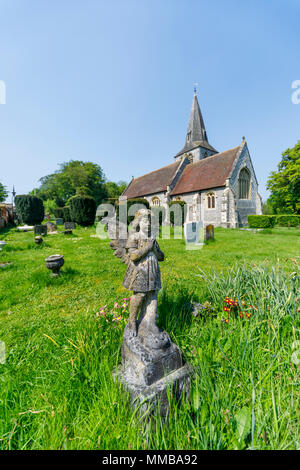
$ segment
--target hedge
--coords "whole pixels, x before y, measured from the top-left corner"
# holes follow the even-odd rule
[[[56,207],[53,211],[55,218],[59,218],[64,219],[64,212],[63,207]]]
[[[127,224],[129,225],[133,220],[136,214],[132,215],[128,215],[129,213],[130,207],[135,204],[138,204],[143,206],[144,208],[149,209],[150,207],[149,203],[146,199],[142,198],[131,198],[133,199],[129,199],[122,201],[120,201],[118,205],[117,203],[116,206],[117,217],[119,220],[120,208],[121,206],[125,204],[126,205],[127,203]],[[141,209],[143,207],[138,207],[137,210]]]
[[[292,215],[289,214],[285,215],[276,215],[276,224],[280,226],[289,227],[289,226],[294,227],[300,225],[300,215]]]
[[[43,221],[44,217],[44,207],[42,199],[36,196],[30,195],[17,195],[15,198],[15,202],[16,212],[19,219],[22,223],[33,225],[39,224]]]
[[[71,215],[70,207],[69,206],[65,206],[64,208],[63,206],[63,216],[64,222],[73,222]]]
[[[96,204],[95,199],[89,196],[75,196],[70,199],[70,214],[72,221],[77,223],[78,225],[85,226],[89,226],[94,224],[95,220],[96,208]]]
[[[249,215],[248,218],[248,224],[250,228],[271,228],[275,226],[276,220],[276,216],[272,215]]]
[[[154,220],[156,219],[159,225],[162,225],[165,220],[166,216],[166,211],[164,206],[152,206],[150,207]]]

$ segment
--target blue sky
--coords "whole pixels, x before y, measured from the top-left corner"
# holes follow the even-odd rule
[[[192,99],[194,82],[198,82],[198,96],[210,143],[220,151],[237,146],[246,137],[258,179],[260,192],[265,200],[267,195],[265,184],[270,171],[275,170],[283,150],[294,145],[300,138],[300,105],[291,103],[292,81],[300,80],[299,39],[300,0],[104,0],[0,0],[0,79],[6,83],[6,105],[0,105],[0,181],[10,189],[15,185],[18,194],[24,194],[37,187],[39,178],[57,170],[59,163],[73,159],[94,161],[102,167],[108,180],[127,180],[171,163],[174,155],[183,147]]]

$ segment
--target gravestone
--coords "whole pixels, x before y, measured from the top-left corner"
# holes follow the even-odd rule
[[[65,222],[65,224],[64,225],[66,230],[72,230],[76,228],[76,223],[74,222]]]
[[[209,240],[214,239],[214,225],[210,224],[205,227],[205,240]]]
[[[64,222],[62,218],[57,218],[56,221],[56,225],[63,225],[64,223]]]
[[[186,244],[186,249],[200,249],[203,245],[203,224],[202,220],[197,222],[188,222],[184,224],[184,233]]]
[[[43,235],[43,236],[47,235],[47,225],[35,225],[34,230],[35,235]]]

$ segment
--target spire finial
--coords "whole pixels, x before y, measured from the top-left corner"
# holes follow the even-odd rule
[[[194,84],[194,94],[197,94],[197,88],[195,88],[199,85],[198,84],[196,81]]]

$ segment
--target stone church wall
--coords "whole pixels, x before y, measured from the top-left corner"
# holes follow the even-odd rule
[[[259,207],[257,211],[257,196],[258,186],[252,163],[248,149],[247,145],[245,145],[242,151],[238,161],[234,170],[230,178],[230,186],[235,196],[236,203],[237,223],[238,226],[248,225],[248,221],[247,219],[248,215],[255,214],[259,211]],[[239,174],[242,168],[246,167],[250,172],[251,177],[250,184],[250,199],[239,199]]]

